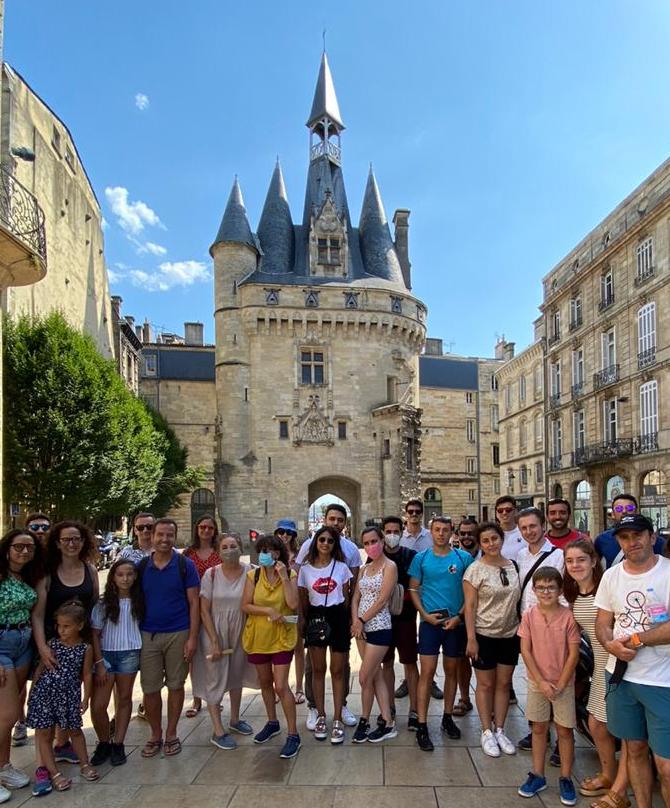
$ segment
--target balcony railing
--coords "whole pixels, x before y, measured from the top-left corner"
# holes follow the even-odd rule
[[[560,331],[557,331],[550,335],[548,339],[548,346],[550,347],[559,342],[561,338]]]
[[[340,147],[330,141],[322,141],[313,145],[312,144],[310,156],[312,161],[313,161],[325,155],[332,158],[339,164],[341,160],[341,151]]]
[[[569,326],[569,331],[571,332],[579,328],[583,323],[583,319],[581,314],[580,314],[570,319]]]
[[[572,385],[571,390],[572,399],[576,399],[580,397],[584,394],[584,381],[580,381]]]
[[[658,432],[653,432],[638,436],[635,440],[634,453],[643,453],[657,451],[659,450],[658,439]]]
[[[638,368],[641,369],[655,364],[656,360],[656,345],[641,352],[637,356],[638,364]]]
[[[0,167],[0,224],[15,238],[32,252],[38,255],[45,265],[47,260],[46,243],[45,216],[35,197],[4,167]]]
[[[619,377],[619,364],[615,364],[607,367],[595,374],[593,378],[594,389],[597,390],[614,383],[618,381]]]
[[[560,455],[558,456],[554,456],[549,458],[549,471],[551,472],[559,470],[562,468],[562,459]]]
[[[561,396],[561,392],[550,395],[549,404],[551,409],[554,409],[560,406]]]
[[[610,461],[615,459],[648,452],[658,451],[658,433],[654,432],[632,438],[626,438],[603,442],[582,447],[572,452],[572,466],[587,466]]]
[[[655,267],[651,266],[641,271],[635,276],[634,280],[634,284],[637,288],[645,283],[655,275]]]
[[[612,291],[611,293],[603,294],[599,303],[599,311],[601,312],[608,308],[613,304],[615,300],[614,294]]]

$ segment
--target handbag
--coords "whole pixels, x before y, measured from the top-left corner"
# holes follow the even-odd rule
[[[307,645],[321,645],[327,642],[331,634],[331,628],[328,622],[324,616],[315,616],[310,618],[307,624],[305,634],[305,640]],[[328,578],[332,577],[336,561],[334,559]],[[326,608],[328,599],[329,592],[327,592],[323,607]]]
[[[402,614],[404,599],[404,588],[402,584],[396,582],[388,602],[388,607],[391,614],[395,616]]]

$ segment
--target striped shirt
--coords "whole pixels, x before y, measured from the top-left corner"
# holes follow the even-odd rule
[[[119,599],[120,609],[118,624],[105,616],[106,609],[104,603],[98,602],[93,609],[91,619],[91,624],[93,628],[101,632],[101,647],[103,651],[123,651],[140,649],[142,645],[141,635],[138,622],[132,614],[130,597]]]

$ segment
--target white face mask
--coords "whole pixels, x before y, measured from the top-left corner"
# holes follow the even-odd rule
[[[398,547],[401,539],[401,535],[394,533],[385,533],[385,542],[387,546],[391,549]]]

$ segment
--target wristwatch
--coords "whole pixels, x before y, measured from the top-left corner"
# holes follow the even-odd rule
[[[640,638],[638,633],[635,633],[630,636],[629,641],[633,649],[643,648],[644,644]]]

